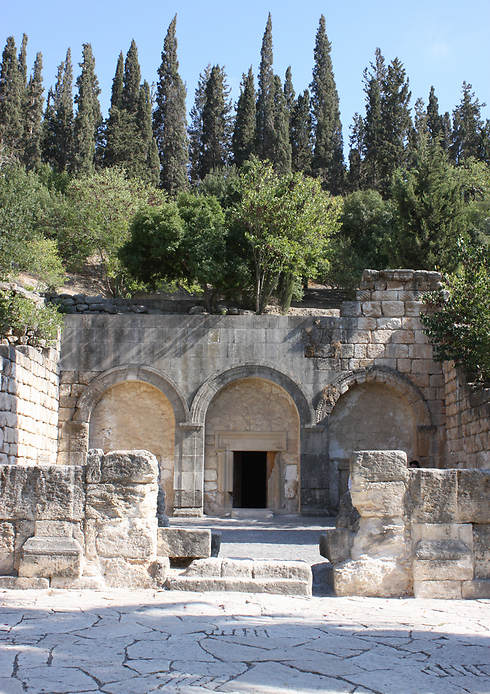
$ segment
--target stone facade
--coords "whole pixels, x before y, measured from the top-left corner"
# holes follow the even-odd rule
[[[41,351],[28,346],[14,346],[0,345],[0,366],[1,380],[0,403],[0,462],[13,464],[17,462],[48,463],[56,463],[58,444],[59,370],[59,353],[56,349],[48,348]]]

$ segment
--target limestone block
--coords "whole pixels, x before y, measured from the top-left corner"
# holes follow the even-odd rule
[[[473,576],[473,558],[465,544],[458,540],[432,541],[421,540],[416,547],[413,565],[413,576],[416,581],[440,581],[447,580],[452,581],[471,580]]]
[[[74,578],[53,577],[50,581],[50,588],[55,589],[88,590],[102,590],[106,588],[106,584],[102,576],[84,576],[84,575],[79,578],[72,579]]]
[[[382,301],[381,304],[382,308],[383,316],[388,317],[400,317],[405,315],[405,305],[403,301],[392,300],[394,301]]]
[[[157,553],[156,548],[157,518],[138,518],[114,519],[96,522],[96,551],[98,556],[107,558],[114,557],[141,561],[154,559]]]
[[[72,537],[74,532],[74,524],[64,521],[34,521],[34,532],[35,536],[60,537]]]
[[[253,577],[256,579],[269,579],[274,578],[298,580],[308,582],[312,582],[312,576],[311,567],[305,561],[281,561],[255,560],[253,563]]]
[[[203,559],[197,559],[192,562],[186,570],[183,575],[193,577],[221,577],[221,566],[222,560],[217,558],[205,558]]]
[[[152,484],[112,483],[104,483],[87,485],[87,496],[86,517],[98,519],[138,517],[145,518],[152,518],[156,516],[157,498],[158,488],[156,482]]]
[[[178,576],[167,581],[167,585],[170,590],[180,590],[197,592],[216,591],[277,594],[286,595],[311,596],[311,588],[306,582],[282,579],[265,579],[257,580],[242,578],[197,578],[185,576]]]
[[[109,559],[107,558],[101,559],[101,566],[104,579],[107,586],[117,588],[117,587],[146,589],[155,587],[154,580],[150,573],[151,567],[151,563],[143,564],[134,564],[120,557],[114,557]]]
[[[431,599],[462,599],[462,581],[454,580],[442,580],[424,581],[414,580],[413,585],[414,598]]]
[[[475,579],[471,581],[462,581],[462,595],[463,599],[490,599],[490,580]]]
[[[17,590],[40,589],[48,589],[50,586],[50,581],[45,578],[34,578],[10,576],[0,576],[0,590]]]
[[[475,568],[475,578],[480,579],[490,579],[490,525],[485,524],[483,525],[475,524],[473,527],[473,541]]]
[[[246,559],[225,559],[222,560],[221,567],[221,576],[224,578],[232,577],[253,578],[253,561]]]
[[[319,553],[328,559],[331,563],[335,564],[344,560],[349,556],[350,548],[350,534],[347,528],[343,527],[341,528],[330,528],[320,535],[319,548]]]
[[[14,569],[15,532],[15,528],[13,524],[8,522],[0,523],[0,575],[7,575],[12,573]]]
[[[458,497],[458,510],[459,520],[463,522],[484,523],[490,523],[490,471],[477,469],[464,469],[457,471]]]
[[[403,518],[377,518],[369,517],[360,519],[359,529],[354,537],[351,549],[351,560],[357,560],[366,555],[374,558],[395,559],[401,563],[406,561],[409,553],[405,525]]]
[[[211,529],[195,529],[164,527],[158,529],[158,556],[168,556],[172,558],[186,558],[188,557],[201,558],[211,557]]]
[[[403,451],[355,451],[351,457],[351,465],[352,477],[359,476],[368,481],[375,482],[388,482],[401,481],[405,482],[408,478],[407,465],[407,454]]]
[[[447,523],[432,524],[428,523],[413,523],[411,529],[412,543],[415,548],[420,540],[438,541],[451,540],[459,540],[465,544],[471,553],[473,545],[473,527],[471,524]]]
[[[422,523],[451,523],[458,520],[457,489],[457,470],[420,469],[411,471],[409,486],[409,491],[413,506],[412,521]]]
[[[168,557],[157,557],[157,559],[150,564],[148,570],[157,588],[163,588],[165,584],[170,571],[170,561]]]
[[[104,455],[100,455],[101,451],[94,451],[87,457],[87,483],[125,483],[150,484],[158,479],[158,462],[155,456],[147,451],[141,450],[139,451],[114,451]]]
[[[45,520],[79,520],[83,519],[85,498],[84,489],[84,471],[82,467],[76,466],[53,465],[43,464],[31,465],[20,463],[16,465],[0,465],[0,518],[6,519]]]
[[[375,559],[366,556],[354,561],[347,561],[334,565],[333,572],[334,589],[337,596],[395,597],[399,597],[408,594],[410,586],[409,576],[406,570],[395,561],[379,558]]]
[[[381,305],[380,301],[366,301],[362,303],[362,314],[367,317],[374,318],[378,318],[382,316]]]
[[[82,549],[79,543],[72,538],[31,537],[24,543],[19,568],[19,576],[31,578],[35,577],[48,578],[55,576],[71,578],[77,578],[81,576]]]
[[[362,517],[381,517],[385,516],[398,517],[403,512],[406,487],[403,482],[376,482],[366,483],[360,478],[352,475],[351,494],[353,506],[358,510]]]

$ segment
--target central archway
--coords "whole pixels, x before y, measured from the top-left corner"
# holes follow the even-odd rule
[[[290,513],[299,513],[300,461],[300,417],[292,397],[278,384],[264,378],[250,377],[235,380],[222,387],[213,397],[208,407],[205,422],[204,503],[205,513],[221,515],[233,508],[263,508]]]

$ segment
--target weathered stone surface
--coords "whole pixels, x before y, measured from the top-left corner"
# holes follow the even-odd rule
[[[82,576],[79,578],[67,578],[54,576],[50,579],[50,588],[59,589],[82,590],[103,590],[106,586],[104,579],[100,576]]]
[[[0,576],[0,589],[5,590],[18,590],[41,589],[48,589],[50,586],[50,581],[46,578],[42,578],[34,577],[34,578],[10,576]]]
[[[457,470],[420,469],[411,471],[410,477],[409,490],[413,506],[412,520],[416,522],[435,523],[451,523],[458,519],[457,490]]]
[[[320,554],[325,557],[334,564],[344,560],[348,557],[350,549],[349,532],[347,528],[331,528],[324,533],[320,534],[319,547]]]
[[[402,482],[375,482],[365,483],[363,479],[356,476],[352,475],[352,482],[350,491],[352,499],[352,503],[363,517],[381,517],[385,516],[398,517],[404,508],[406,485]]]
[[[224,578],[234,577],[243,578],[253,578],[253,561],[245,559],[223,559],[221,563],[221,576]]]
[[[473,576],[473,559],[468,549],[462,542],[454,540],[444,541],[420,541],[416,547],[413,565],[413,576],[415,581],[452,581],[471,580]]]
[[[156,518],[137,518],[115,519],[96,522],[96,550],[99,557],[120,557],[126,559],[145,561],[156,557],[157,551],[156,537],[157,533],[157,522]]]
[[[262,579],[275,578],[301,580],[307,582],[311,582],[312,578],[311,569],[309,565],[305,562],[299,561],[275,561],[255,560],[253,563],[253,577],[256,579]]]
[[[183,575],[191,577],[221,577],[221,564],[222,560],[217,558],[205,558],[203,559],[197,559],[192,562],[186,570]]]
[[[456,580],[414,580],[413,586],[414,598],[431,599],[462,599],[462,581]]]
[[[367,555],[377,559],[394,559],[401,563],[406,561],[408,549],[405,524],[403,518],[391,518],[387,517],[381,518],[367,517],[360,520],[359,530],[353,540],[351,551],[351,558],[355,561]]]
[[[464,469],[457,471],[457,476],[458,514],[460,522],[490,523],[490,470],[472,470]]]
[[[55,576],[70,578],[80,578],[83,552],[79,543],[75,539],[62,538],[34,537],[28,539],[23,546],[21,559],[19,567],[19,576],[30,578],[51,578]]]
[[[70,538],[73,537],[75,528],[74,524],[66,521],[43,521],[34,521],[34,533],[37,537],[41,536],[52,537],[66,537]]]
[[[83,518],[85,497],[84,492],[84,469],[79,466],[72,466],[39,464],[35,465],[18,464],[16,465],[0,465],[0,518],[7,520],[21,519],[30,520],[79,520]]]
[[[15,536],[15,527],[12,523],[4,522],[0,524],[0,575],[7,575],[12,573],[14,569]]]
[[[225,591],[255,593],[265,593],[287,595],[311,596],[311,588],[303,581],[272,579],[262,579],[258,580],[242,578],[194,578],[185,576],[168,579],[167,585],[170,590],[178,590],[198,592],[217,591]]]
[[[158,462],[154,455],[147,451],[142,450],[138,451],[114,451],[102,456],[92,454],[87,462],[87,481],[93,483],[122,483],[149,484],[157,480],[158,472]]]
[[[107,586],[112,587],[141,588],[145,589],[155,587],[155,583],[151,573],[151,562],[144,564],[139,563],[134,564],[122,558],[114,557],[109,559],[105,558],[101,558],[100,562],[104,579]]]
[[[407,464],[407,454],[403,451],[355,451],[351,457],[351,471],[352,477],[358,476],[369,482],[393,482],[400,481],[404,482],[408,479]]]
[[[462,595],[463,599],[490,599],[490,580],[476,579],[470,581],[462,581]]]
[[[156,517],[157,490],[156,482],[150,484],[120,483],[109,483],[91,484],[87,486],[87,495],[86,518],[97,519],[138,517],[151,518]]]
[[[366,556],[354,561],[347,561],[334,565],[333,572],[334,588],[336,596],[344,596],[389,597],[398,597],[408,594],[410,589],[410,582],[408,572],[394,560],[380,558],[376,559]]]
[[[415,548],[420,540],[436,541],[455,540],[460,540],[472,552],[473,542],[473,527],[471,524],[449,523],[440,523],[436,524],[426,523],[413,523],[411,527],[412,544]]]
[[[473,545],[475,568],[475,579],[490,579],[490,525],[484,524],[473,524]]]
[[[205,558],[211,556],[211,531],[208,529],[190,529],[166,527],[168,528],[158,528],[158,556],[168,556],[172,558]]]

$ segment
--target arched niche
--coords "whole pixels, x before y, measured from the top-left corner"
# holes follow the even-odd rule
[[[211,514],[225,513],[233,508],[266,508],[294,513],[299,511],[300,463],[300,419],[297,407],[291,395],[280,385],[264,378],[250,377],[237,379],[228,383],[215,393],[207,409],[205,424],[204,501],[204,511]],[[259,503],[254,504],[252,498],[259,498]]]

